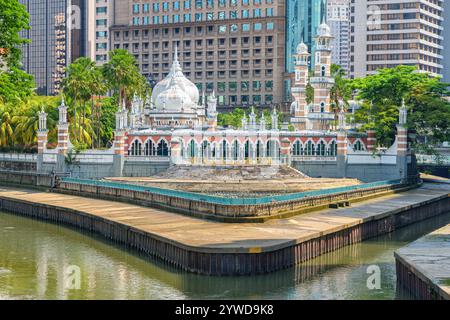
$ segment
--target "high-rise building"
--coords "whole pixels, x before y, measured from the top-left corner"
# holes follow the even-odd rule
[[[88,28],[87,32],[88,36],[88,46],[87,55],[98,65],[104,64],[108,59],[108,52],[110,51],[109,34],[109,29],[113,23],[114,13],[114,0],[98,0],[94,1],[88,1],[87,6]]]
[[[23,57],[22,61],[25,71],[33,75],[35,79],[37,93],[43,95],[53,95],[59,92],[61,82],[65,74],[65,67],[72,61],[81,56],[85,55],[86,47],[86,13],[85,2],[88,0],[20,0],[30,14],[30,29],[22,31],[22,37],[30,39],[31,43],[24,45],[23,50]]]
[[[407,65],[416,66],[420,72],[427,72],[433,75],[443,75],[443,0],[412,0],[408,1],[400,0],[383,1],[379,0],[351,0],[351,28],[351,40],[350,76],[356,78],[375,73],[377,69],[394,67],[400,65]]]
[[[313,68],[314,62],[315,43],[314,40],[317,34],[317,29],[322,22],[325,22],[327,6],[327,0],[286,0],[286,21],[287,25],[286,30],[286,70],[289,74],[294,72],[294,64],[297,45],[303,41],[310,49],[312,56],[310,64],[310,68]]]
[[[110,29],[111,49],[125,48],[137,58],[142,74],[155,80],[161,80],[169,74],[170,60],[177,46],[180,61],[186,76],[194,82],[201,92],[211,93],[215,91],[218,101],[218,108],[225,109],[235,106],[265,106],[283,103],[283,79],[285,64],[284,56],[285,48],[285,1],[270,0],[169,0],[164,2],[144,0],[136,1],[124,0],[115,2],[114,11],[114,24]]]
[[[350,0],[328,0],[327,7],[327,23],[330,27],[333,38],[332,43],[332,63],[341,66],[348,75],[350,54]]]
[[[444,29],[443,33],[444,37],[444,50],[443,57],[444,55],[443,61],[444,69],[443,80],[446,82],[450,82],[450,1],[444,1]]]

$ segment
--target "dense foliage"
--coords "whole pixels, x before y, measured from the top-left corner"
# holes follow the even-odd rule
[[[20,69],[21,65],[21,46],[29,41],[20,37],[20,31],[29,29],[28,22],[29,16],[25,7],[16,0],[0,0],[0,103],[15,102],[19,102],[25,100],[32,94],[34,86],[33,77],[29,75]]]
[[[380,146],[388,147],[393,143],[396,131],[396,125],[398,121],[399,109],[404,99],[408,109],[408,128],[416,131],[420,135],[428,137],[428,143],[435,144],[450,140],[449,124],[450,120],[450,104],[445,98],[449,93],[446,88],[450,85],[440,82],[439,78],[434,78],[424,73],[417,72],[415,67],[407,66],[400,66],[390,69],[381,69],[374,75],[352,81],[351,86],[357,93],[357,99],[362,102],[362,108],[355,113],[355,122],[362,124],[361,130],[375,129],[377,140]]]

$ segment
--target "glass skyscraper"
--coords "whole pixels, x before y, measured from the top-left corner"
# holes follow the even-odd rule
[[[24,45],[23,50],[23,67],[25,71],[35,76],[36,92],[41,95],[53,95],[59,93],[61,81],[65,74],[65,68],[70,62],[84,54],[85,41],[84,39],[85,11],[84,4],[86,0],[20,0],[30,14],[30,29],[22,31],[22,37],[30,39],[31,43]],[[76,26],[81,26],[70,31],[67,25],[67,18],[68,6],[72,6],[76,7],[76,13],[81,13],[75,17],[80,20]]]
[[[310,63],[313,65],[314,41],[318,26],[326,19],[327,0],[286,0],[286,49],[286,72],[290,73],[294,73],[294,63],[293,54],[295,54],[296,48],[300,41],[304,40],[304,43],[308,45],[310,53],[312,54]]]

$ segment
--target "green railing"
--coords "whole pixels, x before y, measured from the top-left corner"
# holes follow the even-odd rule
[[[228,198],[175,190],[144,186],[135,185],[115,182],[62,177],[60,180],[62,182],[104,187],[135,191],[146,192],[190,200],[207,202],[210,203],[224,205],[257,205],[296,200],[311,197],[323,196],[346,192],[385,186],[393,186],[401,183],[401,180],[394,180],[380,181],[357,185],[318,190],[303,192],[253,198]]]

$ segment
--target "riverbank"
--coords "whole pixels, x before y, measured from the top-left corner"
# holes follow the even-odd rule
[[[323,210],[286,219],[272,220],[263,224],[250,223],[246,224],[229,224],[203,220],[155,209],[117,202],[61,194],[9,188],[0,188],[0,209],[20,214],[60,223],[67,224],[97,233],[107,238],[161,259],[184,270],[197,273],[212,275],[246,275],[273,272],[296,264],[348,245],[385,233],[393,231],[397,228],[450,211],[450,186],[446,184],[425,184],[419,188],[358,203],[350,207]]]
[[[450,300],[450,224],[442,228],[435,231],[402,248],[395,252],[397,274],[398,284],[408,291],[413,298],[424,300]]]
[[[394,251],[443,226],[450,223],[450,212],[397,230],[391,233],[342,248],[284,270],[268,274],[244,277],[240,276],[220,277],[200,275],[181,271],[150,257],[105,239],[101,236],[64,226],[5,212],[0,210],[0,276],[0,299],[79,300],[107,299],[134,300],[154,299],[159,300],[188,299],[261,299],[296,300],[391,300],[397,298]],[[70,266],[79,266],[81,273],[80,290],[65,289],[66,282],[64,272]],[[368,266],[378,265],[381,270],[381,288],[376,290],[367,288]]]

